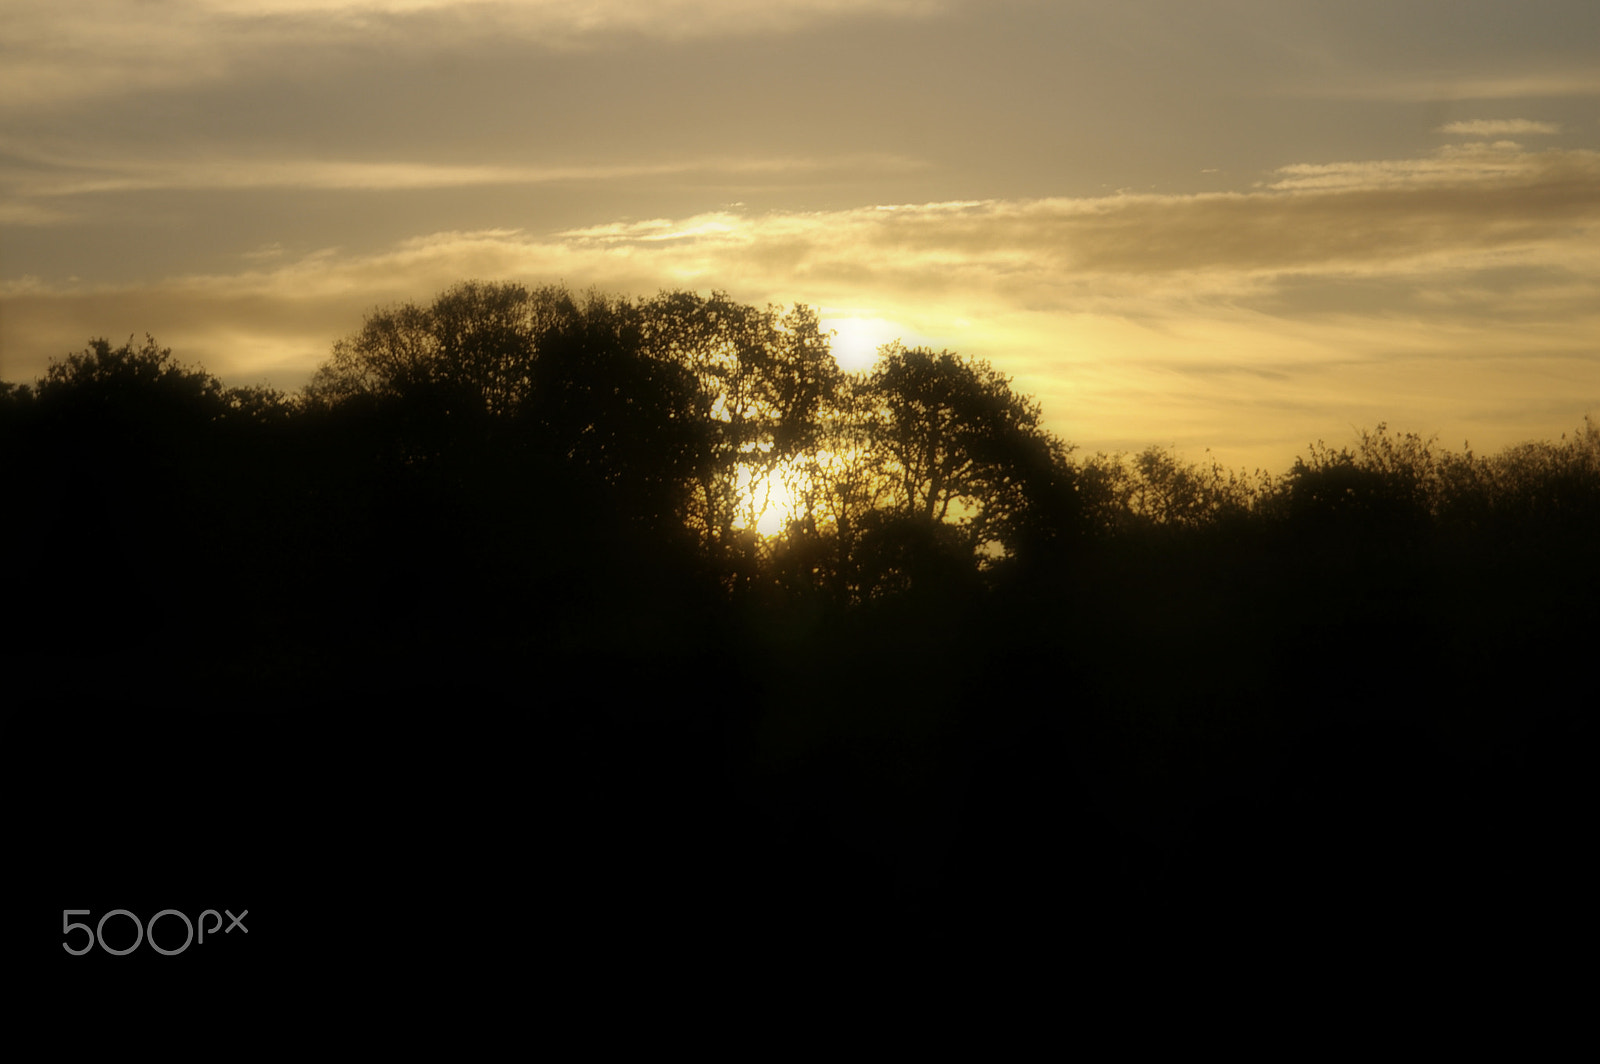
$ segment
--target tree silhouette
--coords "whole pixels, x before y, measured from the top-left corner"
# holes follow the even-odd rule
[[[775,561],[775,568],[790,590],[824,591],[835,604],[861,601],[865,592],[858,567],[862,536],[879,522],[880,508],[887,505],[891,490],[884,452],[879,445],[875,400],[866,374],[842,374],[817,419],[808,448],[801,451],[784,469],[784,484],[795,506]]]
[[[1476,456],[1468,446],[1461,454],[1446,453],[1439,458],[1431,505],[1447,532],[1455,538],[1489,536],[1499,539],[1549,535],[1577,537],[1594,533],[1600,522],[1600,423],[1586,416],[1583,427],[1559,440],[1522,443],[1490,456]]]
[[[565,289],[550,287],[531,291],[521,284],[464,282],[442,293],[429,308],[410,303],[378,309],[368,315],[360,332],[335,343],[331,359],[318,370],[307,388],[307,400],[323,407],[356,397],[417,399],[431,391],[450,395],[445,410],[467,403],[486,413],[508,413],[527,396],[539,336],[556,320],[576,315],[578,308]]]
[[[1008,379],[984,361],[895,345],[885,348],[866,385],[874,403],[873,428],[889,485],[889,508],[908,519],[954,523],[971,551],[1013,550],[1029,518],[1030,504],[1059,489],[1067,452],[1064,446],[1042,428],[1040,405],[1012,390]]]
[[[16,442],[31,474],[18,485],[30,495],[22,511],[35,514],[24,550],[30,555],[72,559],[72,563],[37,574],[40,581],[63,581],[63,586],[36,585],[40,620],[73,618],[116,634],[102,647],[134,647],[190,617],[190,606],[202,593],[206,572],[220,554],[224,519],[235,484],[228,482],[229,453],[218,445],[218,434],[240,416],[232,392],[204,370],[183,365],[148,335],[141,345],[131,339],[117,347],[103,337],[49,365],[29,407],[25,438]]]
[[[224,385],[201,369],[186,367],[174,359],[170,348],[163,348],[149,335],[137,349],[131,339],[116,349],[105,338],[92,339],[88,347],[51,363],[37,389],[37,398],[52,417],[79,417],[108,431],[122,431],[153,442],[159,437],[185,432],[190,426],[220,417],[226,405]]]
[[[1426,531],[1432,516],[1436,482],[1436,464],[1431,443],[1414,434],[1394,438],[1381,422],[1374,432],[1363,432],[1356,451],[1345,448],[1335,451],[1320,441],[1310,447],[1308,455],[1297,459],[1285,482],[1285,508],[1294,525],[1314,538],[1377,545],[1407,544]]]
[[[444,292],[427,309],[410,304],[374,311],[358,334],[341,341],[306,390],[311,408],[366,418],[389,452],[391,464],[419,471],[437,467],[451,484],[480,477],[485,467],[516,477],[510,466],[521,462],[521,476],[539,481],[537,490],[567,496],[560,510],[605,504],[610,517],[662,526],[680,518],[702,443],[696,437],[693,382],[681,368],[650,356],[642,347],[641,313],[625,301],[591,293],[580,301],[563,288],[467,282]]]
[[[705,432],[699,459],[691,521],[710,552],[725,564],[746,535],[736,536],[738,528],[751,532],[768,504],[769,479],[785,464],[814,446],[819,414],[837,386],[839,372],[813,309],[798,305],[787,314],[740,305],[718,291],[709,298],[681,291],[665,293],[640,304],[645,347],[655,358],[686,369],[698,384],[696,415]]]
[[[1417,826],[1532,839],[1488,852],[1525,912],[1553,883],[1576,882],[1563,857],[1580,833],[1596,599],[1600,592],[1600,427],[1484,457],[1381,426],[1339,449],[1317,443],[1281,478],[1186,463],[1168,449],[1074,461],[1039,410],[991,365],[895,344],[871,372],[841,375],[815,315],[664,292],[650,300],[467,282],[428,303],[375,310],[295,400],[269,388],[230,388],[151,340],[114,346],[103,338],[53,364],[36,387],[0,386],[0,458],[7,471],[6,554],[27,563],[6,586],[24,632],[9,637],[10,699],[71,708],[58,733],[17,748],[75,759],[97,741],[114,801],[164,779],[172,805],[214,803],[234,765],[206,720],[182,747],[146,727],[150,705],[308,705],[237,791],[268,787],[254,798],[264,823],[281,817],[280,789],[319,775],[315,853],[347,852],[347,823],[376,811],[397,848],[456,870],[499,844],[528,814],[527,781],[565,808],[586,875],[574,904],[617,904],[636,891],[639,854],[699,871],[639,923],[772,906],[771,884],[803,870],[847,912],[864,891],[897,913],[966,912],[1021,897],[1016,929],[1137,926],[1154,909],[1212,922],[1217,910],[1248,918],[1282,847],[1309,856],[1342,831],[1348,885],[1387,871],[1360,867],[1373,824],[1385,828],[1385,858],[1433,898],[1478,875],[1431,873],[1432,855],[1390,861]],[[789,527],[758,537],[763,477],[792,498]],[[1445,772],[1439,734],[1511,774]],[[1314,867],[1271,888],[1288,918],[1311,901]],[[102,735],[76,717],[80,694],[114,706],[125,727]],[[928,863],[901,867],[883,840],[925,829]],[[1320,781],[1284,750],[1328,747]],[[1027,849],[1065,815],[1079,841]]]

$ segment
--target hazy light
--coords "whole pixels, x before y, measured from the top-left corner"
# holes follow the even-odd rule
[[[775,505],[771,503],[756,524],[756,530],[762,537],[772,537],[781,534],[784,530],[789,520],[791,507],[787,501],[775,501]]]
[[[847,372],[856,372],[869,369],[876,360],[878,349],[884,345],[909,337],[909,331],[894,322],[875,317],[847,316],[834,316],[824,307],[821,317],[821,324],[824,331],[832,330],[835,334],[832,340],[832,351],[840,367]]]

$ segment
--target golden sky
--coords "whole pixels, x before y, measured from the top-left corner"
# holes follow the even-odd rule
[[[1195,458],[1207,447],[1228,464],[1283,469],[1313,438],[1341,444],[1380,421],[1481,450],[1569,431],[1600,410],[1600,5],[1591,0],[1122,0],[1118,3],[1016,0],[503,0],[491,3],[426,0],[9,0],[0,11],[0,378],[26,381],[91,338],[149,334],[230,382],[296,387],[372,306],[405,299],[423,302],[459,279],[516,280],[645,295],[666,287],[725,290],[743,302],[818,305],[848,365],[895,337],[987,358],[1043,402],[1049,426],[1088,452],[1171,444]]]

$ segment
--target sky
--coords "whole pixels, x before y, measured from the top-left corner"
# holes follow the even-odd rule
[[[8,0],[0,9],[0,380],[29,381],[93,337],[155,339],[230,383],[297,388],[374,307],[431,298],[462,279],[555,283],[637,297],[680,287],[761,304],[818,306],[846,368],[860,368],[890,339],[985,358],[1043,404],[1047,425],[1086,454],[1167,445],[1192,458],[1281,472],[1315,439],[1342,446],[1380,422],[1482,453],[1528,439],[1554,439],[1600,413],[1600,5],[1591,0],[980,0],[356,0]]]

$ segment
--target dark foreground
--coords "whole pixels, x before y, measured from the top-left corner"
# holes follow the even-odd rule
[[[18,668],[5,729],[10,799],[22,827],[21,872],[36,908],[23,918],[43,976],[63,992],[290,995],[311,1008],[376,988],[488,1004],[528,992],[542,971],[579,996],[636,972],[715,962],[721,972],[798,971],[801,964],[1016,963],[1030,957],[1120,976],[1246,958],[1277,972],[1332,973],[1354,963],[1386,979],[1423,971],[1490,980],[1572,948],[1589,894],[1594,687],[1592,607],[1524,569],[1497,573],[1328,572],[1311,563],[1153,567],[1126,569],[1110,554],[1067,575],[950,604],[915,602],[833,617],[770,616],[642,602],[599,637],[493,639],[471,627],[361,612],[367,635],[340,643],[282,635],[275,645],[192,628],[188,647],[159,632],[130,632],[126,649],[58,647]],[[127,956],[63,951],[63,909],[132,913],[249,911],[243,925],[165,957],[145,943]],[[119,914],[103,926],[113,949],[133,944],[133,923]],[[157,939],[176,949],[185,929],[169,915]]]

